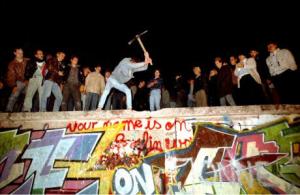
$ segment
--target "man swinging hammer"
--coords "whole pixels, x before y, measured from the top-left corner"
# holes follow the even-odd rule
[[[106,99],[109,94],[111,89],[115,88],[122,92],[126,93],[126,101],[127,109],[132,109],[132,99],[131,90],[127,87],[125,83],[129,81],[133,77],[133,73],[147,70],[148,66],[148,64],[152,64],[152,60],[149,55],[149,54],[146,50],[140,38],[141,35],[145,34],[146,31],[142,33],[135,36],[135,38],[131,41],[128,43],[130,44],[135,40],[137,40],[142,48],[144,52],[144,62],[137,62],[132,58],[126,58],[122,59],[116,67],[107,81],[104,91],[100,99],[99,106],[98,104],[98,109],[103,109]]]

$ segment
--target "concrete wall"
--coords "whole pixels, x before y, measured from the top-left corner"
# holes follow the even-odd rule
[[[149,193],[159,194],[164,193],[222,194],[259,193],[300,193],[300,106],[292,106],[286,105],[277,107],[271,106],[227,107],[184,109],[166,109],[156,112],[112,111],[89,112],[30,113],[0,114],[0,193],[76,193],[80,194],[95,193],[103,194],[112,193],[126,194]]]

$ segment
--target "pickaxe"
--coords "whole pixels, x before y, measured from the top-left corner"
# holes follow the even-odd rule
[[[142,41],[141,40],[141,36],[147,33],[148,31],[149,30],[145,30],[145,31],[139,34],[135,35],[135,37],[127,43],[130,45],[136,40],[137,40],[142,49],[145,54],[147,51]],[[153,65],[152,62],[151,65]]]

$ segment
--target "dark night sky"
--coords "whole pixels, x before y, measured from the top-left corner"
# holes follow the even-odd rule
[[[299,24],[296,6],[287,1],[283,1],[279,4],[274,1],[268,2],[264,5],[254,2],[236,3],[234,9],[234,3],[227,4],[227,0],[223,2],[211,2],[210,5],[205,5],[200,1],[193,3],[175,3],[171,1],[163,4],[152,1],[140,1],[128,3],[110,0],[110,4],[87,0],[78,2],[68,1],[25,1],[13,1],[1,0],[0,5],[1,26],[0,41],[0,59],[2,75],[7,61],[12,58],[12,49],[16,46],[24,47],[26,56],[31,57],[33,50],[39,47],[48,52],[52,52],[62,48],[68,55],[75,54],[79,55],[81,59],[80,64],[92,65],[99,62],[105,67],[114,67],[123,56],[127,55],[129,51],[142,54],[141,50],[136,46],[132,47],[126,44],[136,33],[148,29],[149,33],[144,36],[145,45],[153,59],[155,66],[161,68],[166,76],[176,71],[188,72],[193,64],[202,65],[206,67],[211,66],[214,57],[218,55],[225,57],[232,53],[236,53],[240,51],[247,52],[249,48],[257,48],[266,55],[266,42],[270,40],[277,40],[282,46],[290,49],[294,54],[299,64],[300,57],[299,34]]]

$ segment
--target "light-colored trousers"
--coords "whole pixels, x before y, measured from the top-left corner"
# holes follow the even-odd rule
[[[43,78],[41,77],[34,77],[30,79],[28,85],[24,102],[23,107],[23,111],[26,111],[30,112],[32,108],[32,101],[34,96],[37,90],[39,94],[39,111],[41,108],[41,104],[42,86],[42,82]]]
[[[115,79],[111,77],[108,78],[110,79],[108,79],[103,93],[100,99],[100,101],[97,107],[102,109],[105,103],[106,99],[109,94],[111,89],[114,88],[118,89],[120,91],[125,93],[126,95],[126,101],[127,109],[132,109],[132,98],[131,91],[125,84],[121,83]]]

